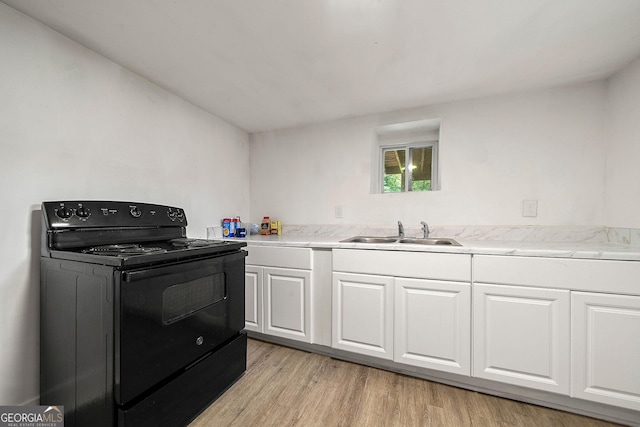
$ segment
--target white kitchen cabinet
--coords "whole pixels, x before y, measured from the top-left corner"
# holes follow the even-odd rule
[[[340,273],[333,272],[332,317],[332,347],[389,360],[393,359],[393,285],[394,281],[392,277],[360,274]]]
[[[312,254],[309,248],[270,247],[251,246],[248,250],[247,264],[245,268],[245,326],[247,330],[308,343],[312,342],[313,287],[312,282]]]
[[[264,326],[264,333],[311,343],[311,272],[307,270],[299,270],[279,268],[264,268],[263,278],[265,319]]]
[[[470,376],[471,346],[470,328],[471,288],[470,283],[461,283],[418,279],[395,278],[394,362]]]
[[[614,405],[640,411],[640,297],[634,296],[579,292],[573,292],[571,297],[572,305],[572,376],[571,393],[573,397]]]
[[[257,332],[264,332],[263,315],[263,267],[247,265],[245,268],[245,329]]]
[[[473,352],[473,373],[475,377],[568,395],[570,391],[570,291],[566,290],[528,287],[524,286],[510,286],[474,283],[473,298],[473,331],[474,335]]]
[[[470,375],[470,296],[471,256],[464,254],[450,254],[395,251],[339,249],[333,251],[333,336],[332,347],[381,358],[404,364],[466,375]]]

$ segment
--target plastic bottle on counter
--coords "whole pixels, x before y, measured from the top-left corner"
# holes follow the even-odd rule
[[[271,223],[270,225],[270,220],[269,216],[264,216],[262,221],[261,224],[260,234],[263,235],[269,235],[271,230],[270,229]]]
[[[228,237],[232,238],[235,237],[236,233],[237,225],[238,223],[236,218],[235,218],[230,221],[229,233]]]

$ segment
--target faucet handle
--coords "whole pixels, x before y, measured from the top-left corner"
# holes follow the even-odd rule
[[[422,228],[423,232],[423,238],[427,239],[429,235],[430,232],[428,224],[424,221],[421,221]]]

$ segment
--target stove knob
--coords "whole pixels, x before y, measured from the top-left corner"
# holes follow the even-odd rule
[[[81,218],[85,219],[89,217],[91,214],[91,213],[90,209],[80,206],[76,211],[76,215]]]
[[[56,216],[57,216],[62,219],[67,219],[71,217],[73,213],[73,211],[63,206],[60,207],[60,208],[56,210]]]
[[[136,218],[140,217],[142,214],[142,212],[138,207],[134,206],[135,207],[131,207],[130,212],[131,215]]]
[[[173,209],[169,209],[168,212],[168,217],[172,220],[170,221],[175,221],[176,217],[177,217],[177,213]]]

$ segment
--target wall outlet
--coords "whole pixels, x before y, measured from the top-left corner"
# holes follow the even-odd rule
[[[523,205],[522,216],[525,217],[537,217],[537,200],[523,200]]]
[[[343,209],[341,205],[336,205],[335,208],[335,218],[342,218],[343,216]]]

